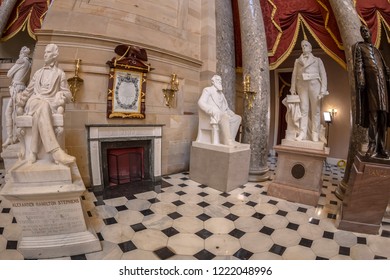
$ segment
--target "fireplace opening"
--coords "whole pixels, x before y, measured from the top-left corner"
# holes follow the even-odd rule
[[[103,173],[104,187],[110,187],[110,188],[142,181],[153,180],[152,176],[151,151],[152,146],[151,144],[151,140],[136,140],[132,141],[124,141],[102,142],[101,145],[103,169]]]

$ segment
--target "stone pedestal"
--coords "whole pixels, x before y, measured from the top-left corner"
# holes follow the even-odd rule
[[[337,215],[337,225],[339,229],[363,233],[374,234],[378,234],[380,226],[390,199],[390,160],[376,160],[366,159],[359,154],[355,158],[352,168],[349,183],[349,187],[345,195],[343,203]]]
[[[299,203],[315,206],[317,205],[321,192],[322,184],[322,176],[323,164],[329,154],[329,150],[323,150],[305,149],[294,147],[278,145],[274,147],[275,150],[278,154],[278,160],[275,178],[268,188],[268,195]]]
[[[0,194],[12,203],[12,210],[17,222],[22,228],[22,236],[18,244],[18,249],[25,258],[33,259],[40,258],[54,258],[88,253],[102,250],[99,240],[87,227],[85,220],[80,197],[86,191],[76,164],[69,167],[62,165],[56,165],[42,160],[30,165],[24,161],[15,164],[9,171],[6,183]]]
[[[223,145],[216,145],[201,143],[196,141],[192,143],[190,161],[190,179],[218,190],[222,192],[228,192],[248,182],[250,158],[250,146],[247,144],[241,144],[236,147]]]

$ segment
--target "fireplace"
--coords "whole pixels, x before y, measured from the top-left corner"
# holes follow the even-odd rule
[[[161,180],[161,151],[162,125],[112,125],[106,124],[100,125],[97,124],[93,125],[87,125],[88,136],[89,163],[91,178],[91,186],[95,188],[101,188],[118,185],[139,180],[149,180],[155,182]]]

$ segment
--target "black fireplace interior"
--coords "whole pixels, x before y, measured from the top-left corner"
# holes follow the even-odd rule
[[[121,141],[101,142],[101,147],[103,170],[103,176],[104,188],[113,188],[124,185],[130,185],[139,183],[141,181],[153,181],[152,162],[152,150],[151,140],[133,140],[129,141]]]

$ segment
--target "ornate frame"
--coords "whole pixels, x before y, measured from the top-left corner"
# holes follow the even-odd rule
[[[110,67],[107,100],[107,118],[132,118],[145,119],[146,74],[153,69],[145,62],[147,59],[146,50],[135,47],[124,45],[119,45],[115,50],[116,52],[120,51],[121,56],[118,58],[114,58],[106,63]]]
[[[110,70],[107,100],[107,118],[113,118],[117,117],[124,118],[145,118],[145,103],[146,81],[146,73],[141,71],[121,69],[119,68],[111,68]]]

